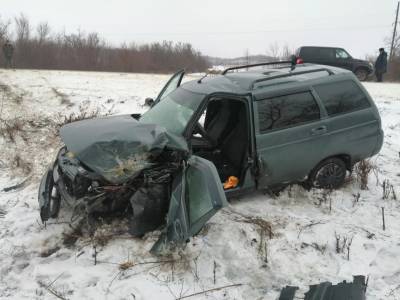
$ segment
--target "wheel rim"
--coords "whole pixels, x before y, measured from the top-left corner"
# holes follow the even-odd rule
[[[357,78],[361,81],[365,80],[367,76],[365,71],[357,71],[356,74]]]
[[[314,184],[316,187],[327,188],[334,188],[340,186],[342,182],[345,175],[345,171],[342,167],[335,163],[329,163],[320,168],[315,177],[315,181]]]

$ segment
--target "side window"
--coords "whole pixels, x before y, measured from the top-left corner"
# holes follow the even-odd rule
[[[307,60],[311,59],[315,59],[316,57],[316,52],[314,48],[306,48],[302,47],[300,51],[300,57]]]
[[[362,109],[370,106],[370,104],[364,93],[362,91],[353,81],[347,80],[349,81],[344,81],[325,84],[314,86],[314,88],[319,95],[326,108],[328,115],[334,115],[353,111]]]
[[[335,55],[336,59],[345,59],[349,58],[349,56],[347,52],[342,49],[336,49],[335,51]]]
[[[329,60],[333,60],[334,58],[334,53],[333,49],[329,48],[321,48],[320,47],[318,56],[320,59]]]
[[[314,98],[310,92],[303,92],[294,94],[276,97],[264,100],[258,101],[259,124],[260,132],[265,132],[270,130],[286,128],[299,124],[315,121],[320,119],[320,113],[319,108]]]

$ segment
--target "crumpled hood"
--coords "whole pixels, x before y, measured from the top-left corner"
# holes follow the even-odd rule
[[[144,124],[136,120],[130,115],[105,117],[79,121],[65,125],[60,130],[61,137],[68,150],[84,164],[103,177],[112,183],[119,184],[124,182],[138,175],[140,171],[152,165],[152,160],[160,154],[165,147],[188,152],[187,143],[183,137],[169,132],[163,127],[153,124]]]

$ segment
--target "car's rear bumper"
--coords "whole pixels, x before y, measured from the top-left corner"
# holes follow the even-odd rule
[[[379,133],[377,137],[377,141],[374,151],[372,155],[378,154],[380,151],[383,145],[384,137],[384,133],[382,129],[381,130],[380,128]]]

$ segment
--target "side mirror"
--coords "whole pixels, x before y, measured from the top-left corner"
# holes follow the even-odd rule
[[[146,98],[145,101],[145,103],[143,103],[147,106],[153,107],[151,106],[153,106],[155,102],[153,98]]]
[[[141,114],[135,113],[136,114],[131,114],[132,118],[136,119],[134,120],[139,120],[141,116]]]

